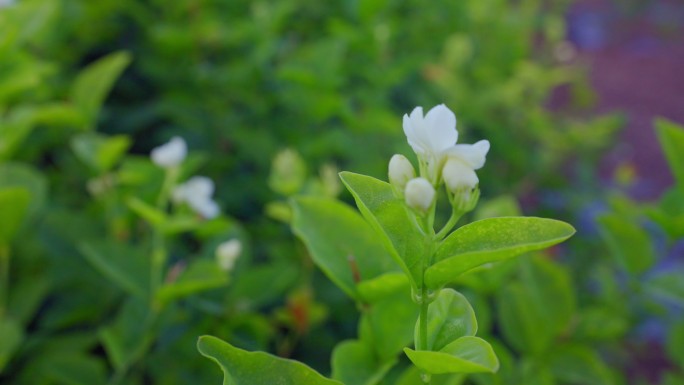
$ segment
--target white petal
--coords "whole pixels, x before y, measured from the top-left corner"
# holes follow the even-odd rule
[[[435,153],[441,152],[454,145],[457,141],[458,137],[458,133],[456,129],[456,118],[453,112],[442,103],[432,108],[427,114],[424,119],[424,126],[427,131],[430,146]]]
[[[394,154],[390,160],[388,170],[388,178],[390,183],[403,191],[404,188],[408,181],[415,178],[415,171],[409,160],[405,156],[398,154]]]
[[[445,151],[446,156],[459,158],[463,162],[475,170],[484,166],[486,160],[486,156],[490,148],[490,144],[488,140],[481,140],[476,143],[471,145],[469,144],[458,144],[453,146]]]
[[[424,213],[429,209],[433,202],[435,195],[435,190],[431,183],[425,179],[420,177],[412,179],[408,182],[404,191],[406,204],[410,207]]]
[[[423,118],[422,113],[422,107],[417,107],[411,112],[410,116],[405,114],[403,118],[403,129],[409,144],[417,155],[425,155],[428,151],[428,146],[429,144],[426,140],[426,136],[422,127],[422,122]]]
[[[178,166],[185,158],[187,154],[187,146],[184,140],[179,137],[173,137],[170,141],[152,150],[150,156],[154,163],[161,167],[168,168]]]
[[[195,212],[196,212],[206,219],[214,218],[220,214],[220,210],[216,202],[210,199],[195,199],[188,202]]]
[[[476,174],[471,167],[463,162],[458,158],[450,158],[446,163],[442,171],[442,175],[446,184],[448,189],[453,193],[456,193],[460,190],[466,189],[469,190],[475,187],[480,182]]]
[[[187,195],[191,196],[195,196],[203,198],[209,198],[213,195],[214,189],[214,185],[213,181],[209,178],[204,176],[194,176],[188,180],[185,184],[187,190]]]

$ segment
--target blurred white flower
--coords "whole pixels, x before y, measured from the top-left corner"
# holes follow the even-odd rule
[[[431,183],[425,178],[420,177],[412,179],[406,184],[405,193],[405,199],[406,203],[409,207],[422,213],[425,213],[432,205],[435,195],[435,190]]]
[[[151,158],[154,163],[161,167],[170,168],[180,165],[187,155],[187,146],[185,141],[180,137],[174,137],[168,142],[158,147],[154,148],[151,152]]]
[[[449,190],[454,194],[460,191],[468,190],[469,191],[476,187],[479,182],[479,180],[474,170],[479,169],[484,166],[487,154],[490,148],[490,143],[486,140],[482,140],[472,145],[463,145],[465,144],[455,145],[446,151],[446,155],[447,159],[442,172],[443,178]]]
[[[394,154],[390,160],[388,170],[388,178],[390,183],[401,191],[403,191],[406,185],[411,179],[415,178],[415,171],[410,161],[405,156],[398,154]]]
[[[236,261],[242,252],[242,244],[240,240],[236,239],[232,239],[222,243],[217,247],[216,252],[216,258],[217,262],[221,268],[225,271],[229,271],[233,269]]]
[[[180,203],[186,203],[197,213],[203,217],[208,219],[213,218],[219,215],[220,210],[217,204],[212,198],[214,191],[214,184],[212,180],[207,177],[201,176],[194,176],[184,183],[178,186],[173,190],[172,197],[175,202]]]
[[[427,166],[427,177],[435,186],[438,182],[447,157],[456,157],[464,160],[466,164],[479,165],[470,167],[476,169],[481,167],[484,163],[484,157],[489,148],[489,142],[485,140],[472,145],[456,145],[458,134],[456,127],[456,118],[453,112],[443,104],[432,107],[424,117],[422,107],[416,107],[410,114],[403,117],[403,129],[409,144],[418,156],[419,160]]]

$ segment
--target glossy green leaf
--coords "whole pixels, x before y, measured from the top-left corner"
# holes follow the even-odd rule
[[[460,275],[476,267],[489,263],[502,261],[530,251],[543,249],[561,242],[567,239],[575,233],[574,228],[568,224],[557,220],[531,217],[502,217],[481,220],[461,227],[448,236],[441,244],[437,250],[434,258],[435,263],[425,271],[425,280],[428,287],[437,288],[451,282]]]
[[[20,324],[12,319],[4,317],[0,317],[0,341],[3,343],[0,343],[0,373],[2,373],[4,367],[5,367],[21,344],[24,338],[24,332]]]
[[[363,313],[360,322],[359,331],[360,339],[376,349],[377,354],[382,362],[391,360],[413,341],[414,325],[419,313],[419,307],[409,300],[411,294],[409,285],[406,281],[405,285],[390,295],[370,304]]]
[[[342,342],[335,347],[332,354],[332,377],[346,385],[372,385],[377,384],[392,367],[396,363],[396,359],[381,363],[375,353],[373,347],[362,341],[354,340],[349,340]]]
[[[84,132],[72,138],[71,145],[72,149],[79,159],[99,174],[105,173],[111,170],[119,161],[131,145],[131,141],[128,137],[123,135],[113,136],[107,136],[92,132]]]
[[[215,260],[201,259],[192,262],[181,274],[176,281],[169,283],[165,283],[156,294],[157,298],[160,302],[165,303],[176,300],[201,292],[222,287],[228,285],[228,276],[226,272],[221,270]]]
[[[644,285],[647,291],[653,295],[666,300],[679,304],[680,306],[684,306],[684,271],[680,270],[674,270],[659,274],[647,280]]]
[[[0,188],[0,221],[0,247],[7,245],[12,240],[23,223],[28,209],[31,197],[29,192],[24,188],[16,187],[10,188]]]
[[[502,333],[508,343],[520,352],[540,353],[546,350],[558,335],[565,331],[572,319],[575,308],[575,297],[568,272],[561,266],[541,258],[520,260],[520,279],[500,289],[496,295],[499,321]]]
[[[235,347],[215,337],[209,336],[201,336],[198,342],[198,349],[202,355],[216,362],[224,373],[223,385],[271,385],[275,384],[284,385],[341,385],[342,383],[335,380],[327,379],[309,367],[302,363],[292,360],[280,358],[264,352],[249,352]]]
[[[146,296],[149,289],[149,260],[137,250],[126,245],[115,242],[89,242],[85,241],[78,244],[78,249],[94,269],[124,290],[133,295],[141,298]]]
[[[447,345],[439,351],[418,351],[407,348],[403,349],[415,366],[430,374],[496,372],[499,367],[499,362],[490,344],[478,337],[466,336],[458,339]]]
[[[452,289],[448,288],[440,291],[438,297],[428,306],[427,345],[427,350],[438,351],[459,338],[466,336],[475,336],[478,326],[474,310],[466,298],[461,294]],[[422,346],[419,336],[419,322],[417,321],[415,325],[415,346]]]
[[[294,231],[306,245],[315,263],[325,272],[328,277],[349,295],[357,300],[361,299],[356,289],[356,283],[375,278],[389,271],[397,269],[396,265],[378,240],[372,228],[350,207],[334,200],[308,197],[303,197],[292,200],[294,215],[292,226]]]
[[[394,196],[391,185],[387,183],[368,176],[343,171],[340,175],[343,182],[353,196],[361,213],[380,237],[388,251],[409,276],[414,287],[420,287],[423,279],[421,262],[426,254],[426,242],[423,236],[412,226],[408,211],[403,203]]]
[[[597,219],[601,233],[610,249],[611,253],[619,264],[631,274],[639,274],[644,272],[652,266],[656,258],[649,234],[630,218],[627,218],[620,215],[611,213],[602,215]]]
[[[81,71],[74,83],[71,90],[71,101],[79,108],[89,121],[91,126],[94,126],[96,118],[105,99],[116,80],[131,61],[131,56],[125,52],[116,52],[98,60]]]
[[[579,385],[591,384],[594,385],[613,385],[615,382],[608,368],[594,350],[588,347],[578,345],[555,347],[549,357],[549,364],[554,375],[564,383]]]
[[[394,293],[404,287],[408,287],[408,279],[405,273],[398,271],[396,272],[389,272],[372,279],[361,281],[356,287],[359,295],[364,302],[369,303],[374,303],[387,296]]]
[[[657,119],[655,123],[656,129],[661,146],[664,152],[672,172],[678,185],[684,187],[684,127],[673,122],[663,119]]]

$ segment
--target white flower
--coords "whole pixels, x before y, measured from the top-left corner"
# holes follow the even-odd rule
[[[449,190],[454,194],[460,191],[471,190],[480,182],[474,170],[479,169],[484,166],[486,155],[490,148],[490,143],[484,139],[472,145],[455,145],[446,152],[447,159],[444,167],[442,173],[443,178]]]
[[[234,266],[236,261],[240,255],[242,251],[242,243],[237,239],[232,239],[222,243],[217,247],[216,252],[216,259],[219,265],[224,271],[228,271],[232,270]]]
[[[425,214],[432,204],[435,196],[435,190],[431,183],[425,178],[420,177],[412,179],[406,184],[405,193],[405,201],[408,207]]]
[[[474,169],[480,168],[484,163],[484,157],[489,148],[489,142],[485,140],[472,145],[456,145],[458,138],[458,132],[456,128],[456,118],[452,111],[443,104],[433,107],[424,117],[422,107],[416,107],[410,114],[403,117],[403,128],[409,144],[418,156],[419,160],[427,166],[427,177],[434,185],[438,183],[442,169],[447,158],[452,156],[461,158]]]
[[[206,218],[214,218],[219,214],[220,210],[217,204],[212,198],[214,190],[214,184],[212,180],[207,177],[201,176],[194,176],[184,183],[176,187],[172,194],[173,200],[178,203],[186,203],[197,213]]]
[[[390,160],[388,170],[388,177],[391,184],[403,191],[409,180],[415,178],[415,172],[413,167],[409,160],[404,156],[399,154],[394,154]]]
[[[168,142],[152,150],[150,155],[153,162],[159,166],[165,168],[170,168],[178,166],[185,158],[187,154],[187,146],[185,141],[180,137],[174,137]]]

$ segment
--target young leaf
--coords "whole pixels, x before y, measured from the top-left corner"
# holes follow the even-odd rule
[[[91,265],[95,269],[112,282],[130,294],[142,298],[146,297],[149,287],[149,260],[134,249],[126,245],[113,242],[88,242],[84,241],[77,247],[84,257]]]
[[[458,339],[447,345],[439,351],[418,351],[407,348],[403,349],[414,365],[429,374],[462,373],[477,373],[488,372],[492,373],[497,371],[499,367],[499,362],[490,344],[478,337],[466,336]]]
[[[173,301],[201,292],[222,287],[228,284],[228,274],[222,270],[214,260],[200,259],[191,263],[181,274],[175,282],[165,283],[156,294],[158,300],[162,303],[167,303]]]
[[[340,175],[343,182],[353,196],[361,213],[381,238],[391,255],[409,276],[412,284],[416,288],[420,286],[423,279],[421,262],[426,256],[426,243],[424,237],[411,224],[407,210],[402,202],[394,196],[391,185],[387,183],[368,176],[343,171]]]
[[[448,288],[440,291],[439,295],[436,300],[431,303],[428,308],[428,323],[427,327],[428,333],[427,350],[438,351],[459,338],[466,336],[475,336],[478,326],[474,311],[467,299],[461,294],[452,289]],[[415,322],[415,346],[421,346],[419,339],[419,322]]]
[[[664,119],[657,119],[655,124],[659,140],[664,152],[672,172],[678,185],[684,187],[684,127]]]
[[[209,336],[201,336],[198,341],[198,349],[202,355],[216,362],[224,373],[223,385],[270,385],[274,384],[285,385],[342,385],[342,383],[335,380],[327,379],[309,367],[302,363],[292,360],[280,358],[264,352],[249,352],[235,347],[215,337]]]
[[[356,287],[356,283],[375,278],[386,272],[396,269],[396,265],[376,237],[371,227],[350,207],[334,200],[308,197],[303,197],[292,200],[294,215],[292,226],[294,231],[306,245],[315,263],[325,272],[327,276],[351,297],[360,300]]]
[[[455,231],[445,239],[436,251],[435,259],[436,263],[427,269],[425,273],[426,285],[431,288],[438,288],[453,281],[458,276],[476,267],[489,263],[502,261],[530,251],[543,249],[561,242],[567,239],[575,233],[574,228],[568,224],[560,221],[550,219],[530,217],[502,217],[486,219],[463,226]]]
[[[125,52],[115,52],[91,64],[80,73],[73,85],[71,91],[71,100],[82,112],[87,118],[91,127],[93,126],[102,104],[114,83],[124,69],[131,62],[131,56]]]
[[[126,136],[122,135],[112,136],[106,136],[92,132],[85,132],[74,137],[71,142],[71,146],[74,152],[79,158],[83,162],[99,174],[105,173],[111,170],[126,152],[131,144],[130,139]]]
[[[354,340],[349,340],[342,342],[335,347],[332,354],[332,375],[333,379],[341,381],[344,385],[373,385],[378,383],[384,376],[396,363],[396,359],[381,363],[375,353],[373,347],[362,341]]]
[[[656,259],[653,247],[648,233],[633,221],[618,214],[604,214],[598,218],[599,227],[602,235],[618,263],[631,274],[639,274],[644,272],[652,266]]]

